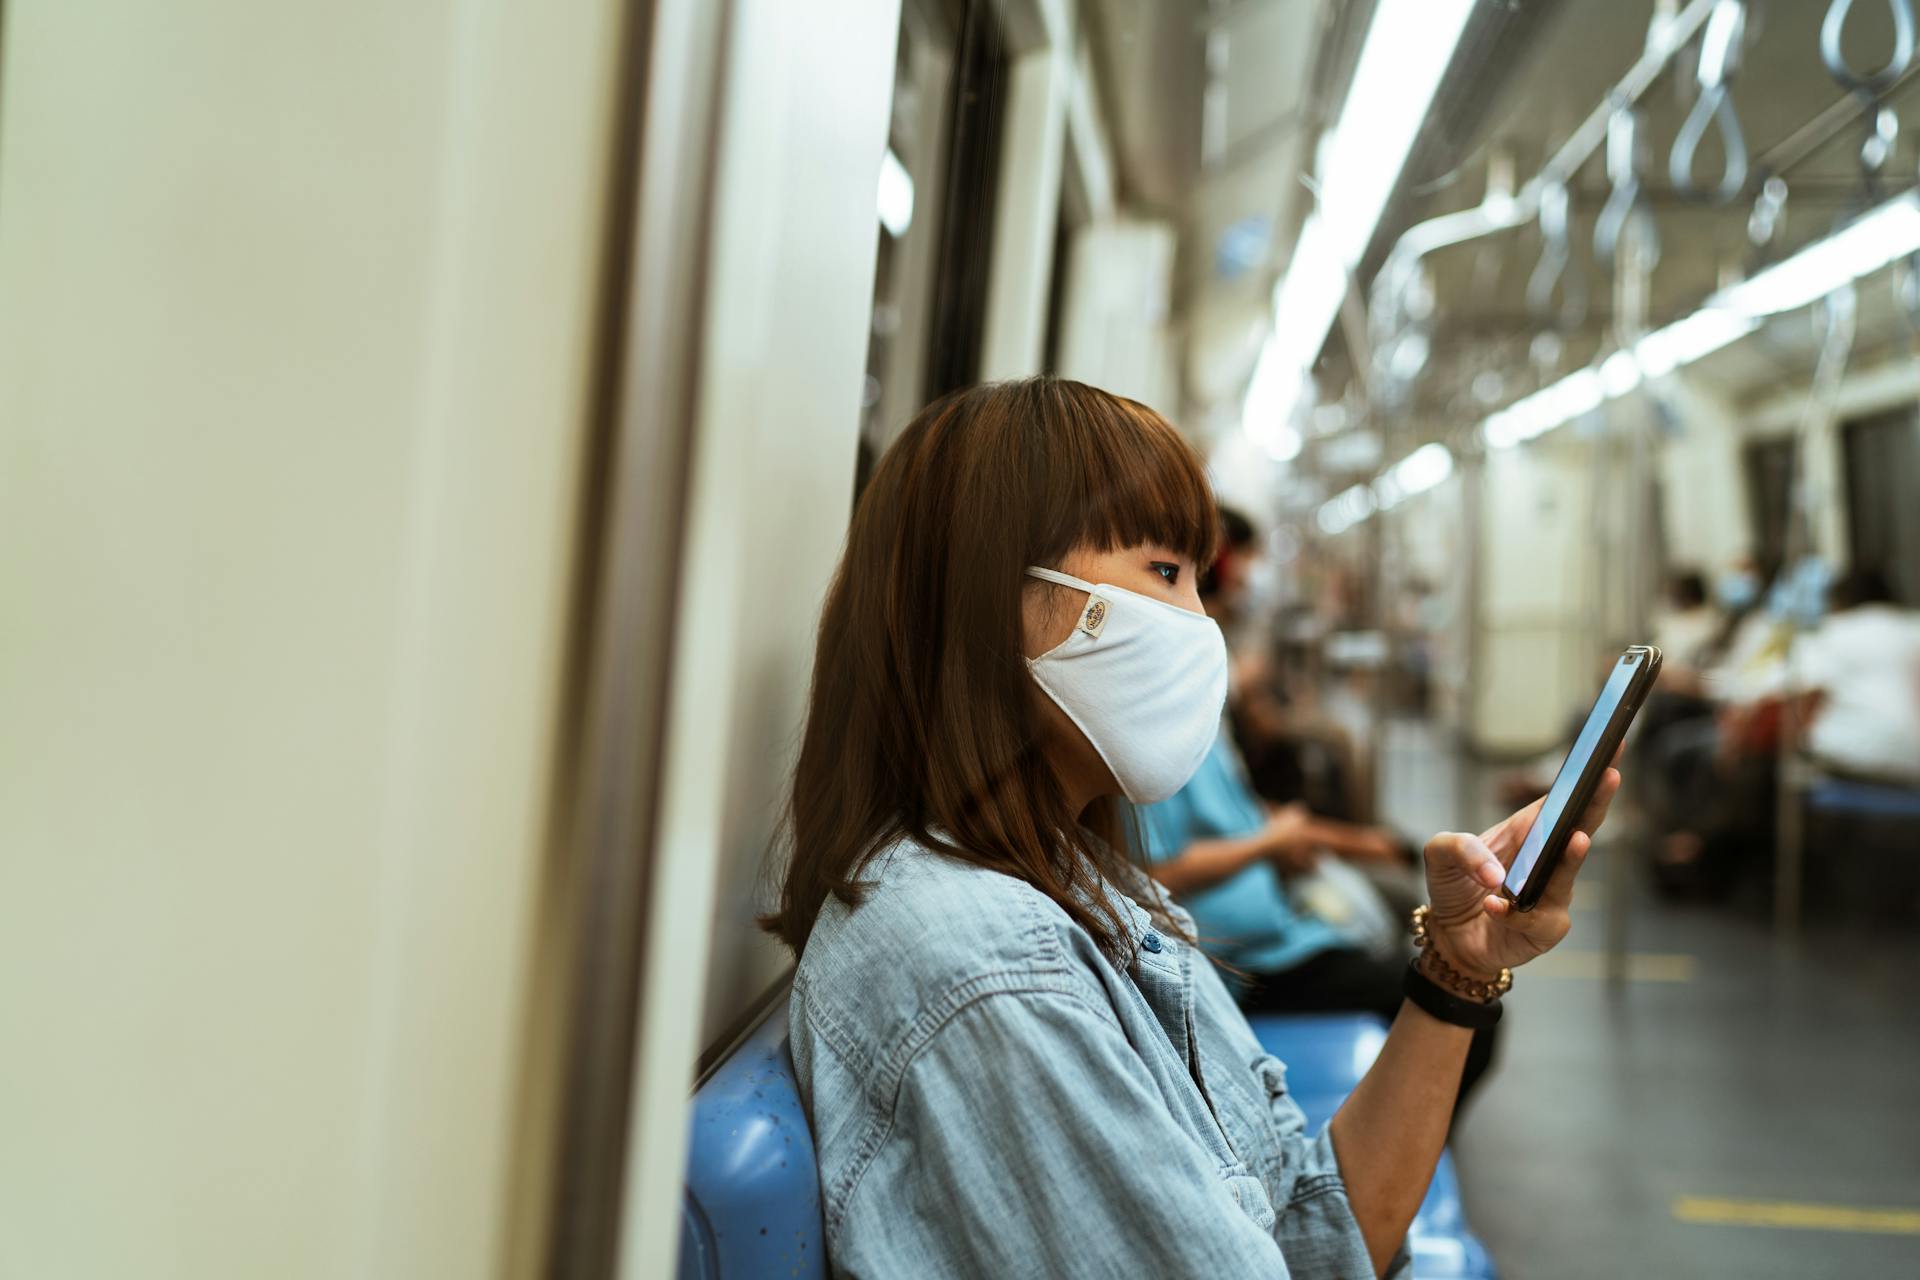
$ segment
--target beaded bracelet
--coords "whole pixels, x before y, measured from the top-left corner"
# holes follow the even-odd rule
[[[1439,953],[1428,930],[1428,922],[1431,912],[1430,906],[1423,904],[1413,909],[1410,925],[1414,941],[1435,984],[1462,998],[1483,1002],[1495,1001],[1512,989],[1512,970],[1503,967],[1495,980],[1490,982],[1473,979],[1457,970]]]

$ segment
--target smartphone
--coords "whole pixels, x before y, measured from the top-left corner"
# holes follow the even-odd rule
[[[1633,718],[1653,686],[1661,663],[1661,651],[1654,646],[1631,646],[1615,662],[1589,714],[1509,868],[1501,893],[1521,912],[1536,906],[1580,819],[1588,807]]]

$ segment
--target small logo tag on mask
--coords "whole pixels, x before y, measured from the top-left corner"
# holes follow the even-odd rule
[[[1079,623],[1079,629],[1094,637],[1099,637],[1108,615],[1108,605],[1106,601],[1096,596],[1090,598]]]

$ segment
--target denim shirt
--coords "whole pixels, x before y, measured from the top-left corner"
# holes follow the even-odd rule
[[[863,875],[871,890],[857,909],[829,897],[808,941],[791,996],[791,1049],[816,1142],[831,1269],[842,1276],[1229,1277],[1370,1277],[1374,1274],[1327,1135],[1310,1136],[1286,1088],[1284,1066],[1263,1051],[1208,960],[1160,930],[1133,898],[1108,890],[1125,926],[1124,958],[1111,958],[1056,904],[1028,884],[905,842],[877,855]],[[1143,876],[1132,891],[1153,896],[1184,929],[1189,921]],[[1404,1247],[1389,1274],[1408,1273]]]

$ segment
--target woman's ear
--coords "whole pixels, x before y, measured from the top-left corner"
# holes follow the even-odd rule
[[[1037,658],[1055,647],[1067,638],[1078,615],[1074,593],[1068,589],[1027,577],[1022,592],[1023,651],[1027,658]]]

